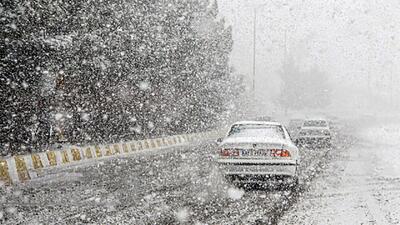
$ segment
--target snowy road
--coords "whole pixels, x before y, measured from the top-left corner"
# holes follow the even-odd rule
[[[387,124],[385,125],[374,126],[358,131],[358,144],[345,151],[342,150],[335,153],[335,158],[313,184],[311,189],[299,200],[300,203],[287,212],[280,224],[319,225],[333,224],[337,225],[360,224],[374,224],[378,225],[393,224],[400,224],[400,151],[399,147],[400,141],[400,125],[393,125]]]
[[[288,191],[272,190],[251,190],[245,191],[237,189],[225,183],[218,172],[209,156],[215,149],[215,145],[211,141],[189,146],[184,146],[150,152],[144,152],[133,156],[116,158],[108,161],[103,161],[90,165],[75,166],[62,169],[51,174],[46,172],[40,180],[21,187],[6,188],[0,200],[1,221],[6,224],[186,224],[263,224],[267,223],[276,224],[281,214],[297,201],[300,192],[292,193]],[[325,149],[303,149],[302,174],[306,183],[303,187],[307,187],[309,182],[324,166],[330,159],[330,154],[337,149],[345,149],[352,142],[349,138],[339,135],[335,149],[329,151]]]

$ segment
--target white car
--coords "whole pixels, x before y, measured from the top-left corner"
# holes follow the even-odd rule
[[[300,160],[299,150],[292,141],[285,127],[276,122],[254,121],[244,121],[233,124],[230,129],[225,138],[218,139],[219,145],[219,155],[217,162],[222,172],[228,180],[237,183],[261,183],[267,181],[275,181],[293,186],[296,186],[298,182],[298,172]]]
[[[325,146],[331,146],[331,139],[332,139],[330,126],[328,121],[324,119],[309,119],[304,121],[303,125],[297,137],[296,143],[299,145]]]

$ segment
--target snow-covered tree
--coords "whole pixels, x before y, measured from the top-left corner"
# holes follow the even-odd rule
[[[32,146],[34,139],[39,140],[38,145],[52,141],[87,142],[112,141],[123,138],[140,138],[209,129],[228,105],[228,86],[231,79],[231,71],[228,64],[228,59],[232,46],[231,28],[226,26],[224,20],[218,17],[218,7],[215,1],[211,2],[201,0],[185,1],[174,0],[164,1],[142,0],[104,0],[100,1],[86,0],[59,0],[55,1],[43,0],[28,1],[17,0],[0,3],[3,11],[0,22],[4,28],[1,32],[1,46],[6,52],[0,59],[2,86],[4,91],[1,96],[4,101],[1,118],[2,145],[25,141],[27,146]]]

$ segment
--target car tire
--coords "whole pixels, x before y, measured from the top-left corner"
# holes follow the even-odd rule
[[[291,181],[288,185],[288,189],[295,192],[298,190],[299,186],[299,177],[297,176],[292,178],[293,179],[292,182]]]
[[[235,178],[231,175],[224,175],[225,181],[229,183],[233,183],[234,179]]]
[[[298,190],[299,182],[299,180],[297,176],[293,177],[291,177],[285,178],[284,183],[283,181],[280,185],[279,183],[279,189],[285,191],[290,191],[294,192]]]

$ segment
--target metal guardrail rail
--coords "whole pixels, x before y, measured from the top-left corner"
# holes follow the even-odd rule
[[[42,152],[23,155],[17,155],[5,158],[0,158],[0,182],[2,182],[6,185],[13,185],[26,182],[37,177],[41,170],[55,168],[70,164],[106,158],[116,155],[129,154],[140,151],[144,151],[154,149],[170,147],[183,144],[187,144],[197,140],[203,140],[216,137],[221,131],[213,131],[207,132],[177,135],[152,139],[138,140],[116,143],[101,145],[95,145],[79,147],[78,146],[60,150],[49,150]]]

